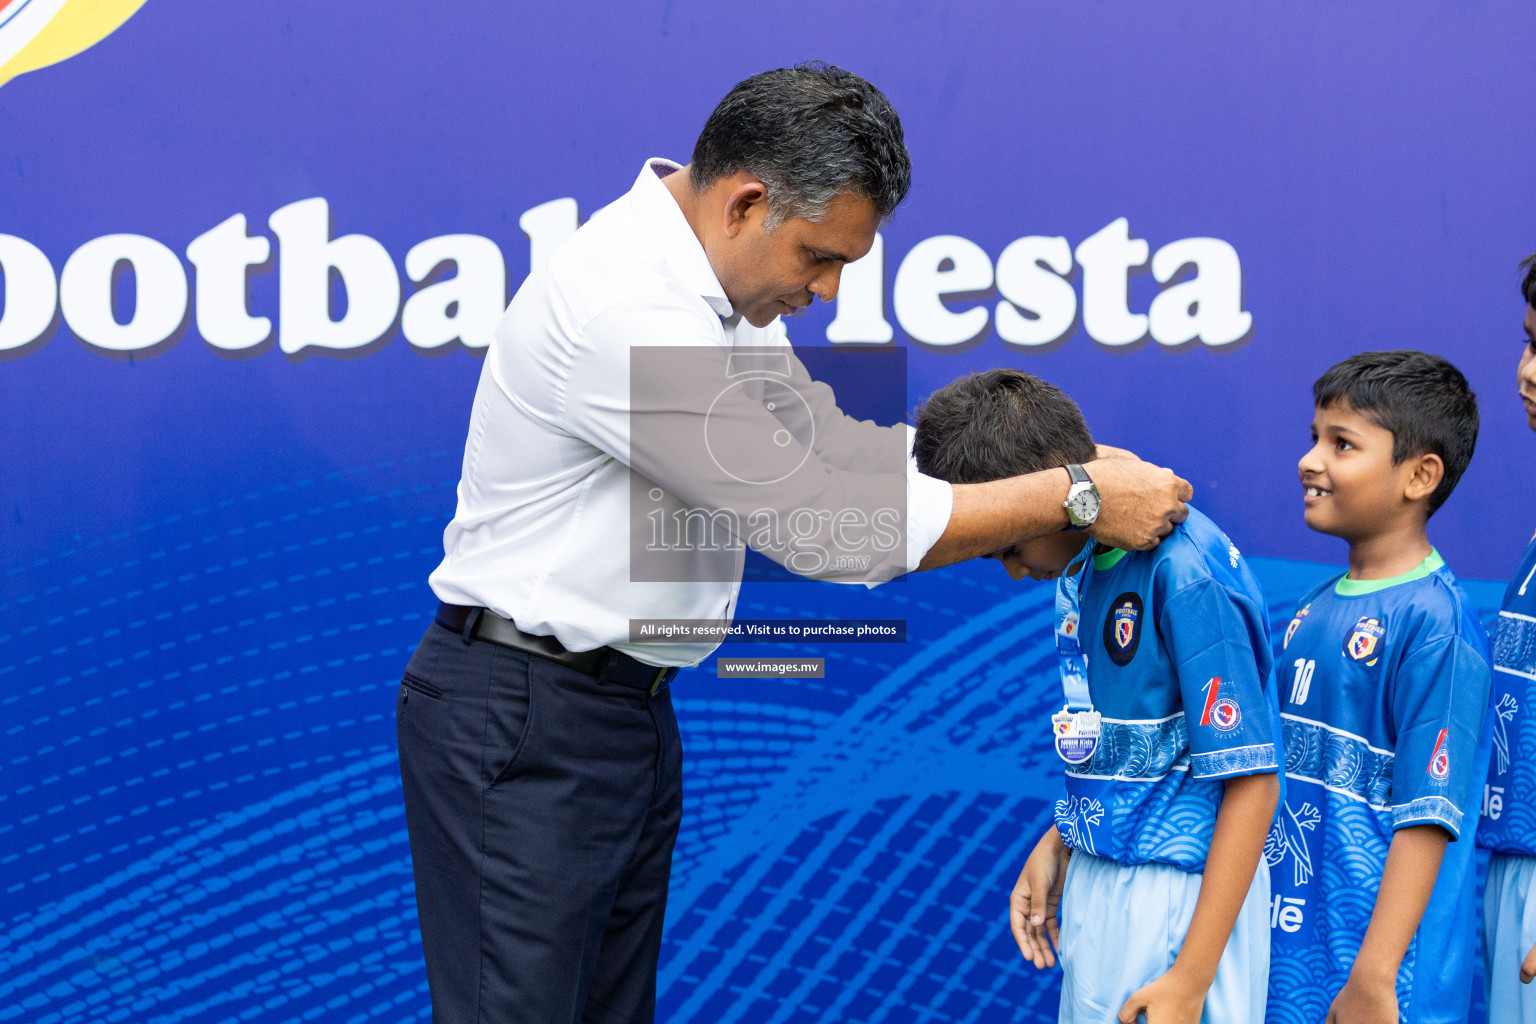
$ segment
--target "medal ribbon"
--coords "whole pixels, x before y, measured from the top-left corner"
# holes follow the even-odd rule
[[[1058,579],[1055,598],[1056,626],[1055,633],[1059,666],[1066,702],[1066,711],[1092,710],[1092,702],[1087,681],[1087,665],[1080,638],[1082,624],[1080,620],[1082,585],[1091,571],[1091,541],[1086,543],[1080,556],[1082,561],[1076,572],[1071,572],[1072,566]]]

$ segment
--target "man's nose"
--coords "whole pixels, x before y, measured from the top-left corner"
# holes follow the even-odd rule
[[[841,265],[837,265],[817,276],[811,283],[809,288],[821,301],[829,303],[835,299],[840,287]]]

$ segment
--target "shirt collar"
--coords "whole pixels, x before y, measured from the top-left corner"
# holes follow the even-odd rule
[[[1334,589],[1339,596],[1358,596],[1372,593],[1398,585],[1427,577],[1445,566],[1443,558],[1436,549],[1432,548],[1430,554],[1416,567],[1406,573],[1390,578],[1367,580],[1350,579],[1347,575],[1341,577],[1336,581]]]
[[[664,158],[653,158],[646,161],[630,193],[635,207],[654,231],[670,268],[687,287],[696,291],[721,318],[731,318],[735,312],[711,267],[704,249],[675,200],[656,172],[660,168],[669,168],[675,172],[682,166]]]

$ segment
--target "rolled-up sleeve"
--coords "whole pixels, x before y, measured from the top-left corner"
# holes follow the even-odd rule
[[[907,424],[908,459],[907,467],[907,572],[915,571],[923,559],[946,531],[953,509],[953,489],[951,484],[919,472],[912,450],[912,443],[916,429]]]

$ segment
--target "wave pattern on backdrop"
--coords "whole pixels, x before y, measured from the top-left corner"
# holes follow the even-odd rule
[[[433,608],[424,580],[440,555],[483,345],[504,299],[579,221],[626,190],[647,156],[685,156],[711,105],[745,74],[818,56],[858,69],[891,94],[914,154],[915,189],[868,259],[848,270],[841,299],[790,322],[796,342],[906,347],[910,405],[959,373],[1007,364],[1039,372],[1079,398],[1097,435],[1180,469],[1258,567],[1278,630],[1320,567],[1340,549],[1301,526],[1295,480],[1315,374],[1348,351],[1405,345],[1448,354],[1485,397],[1480,455],[1432,529],[1459,574],[1492,580],[1510,571],[1531,527],[1506,477],[1531,439],[1507,385],[1519,338],[1513,263],[1532,248],[1536,171],[1510,130],[1529,106],[1518,68],[1536,43],[1536,22],[1515,0],[1403,14],[1385,0],[1340,9],[1182,0],[1161,8],[1018,9],[1001,3],[890,12],[787,1],[780,32],[756,33],[730,7],[689,1],[612,5],[597,18],[470,0],[448,11],[407,3],[384,19],[363,3],[218,5],[182,0],[0,0],[0,541],[0,1022],[425,1021],[428,1011],[397,777],[392,713],[401,671]],[[825,679],[743,681],[687,672],[674,689],[686,747],[686,803],[660,975],[662,1016],[675,1021],[1052,1021],[1057,977],[1024,966],[1005,928],[1005,894],[1060,790],[1044,716],[1060,701],[1049,642],[1049,588],[1007,585],[995,566],[974,564],[872,590],[748,581],[738,614],[758,618],[905,618],[907,645],[730,646],[721,655],[823,655]],[[832,382],[852,413],[873,416],[859,380]],[[1470,588],[1486,612],[1502,588]]]

